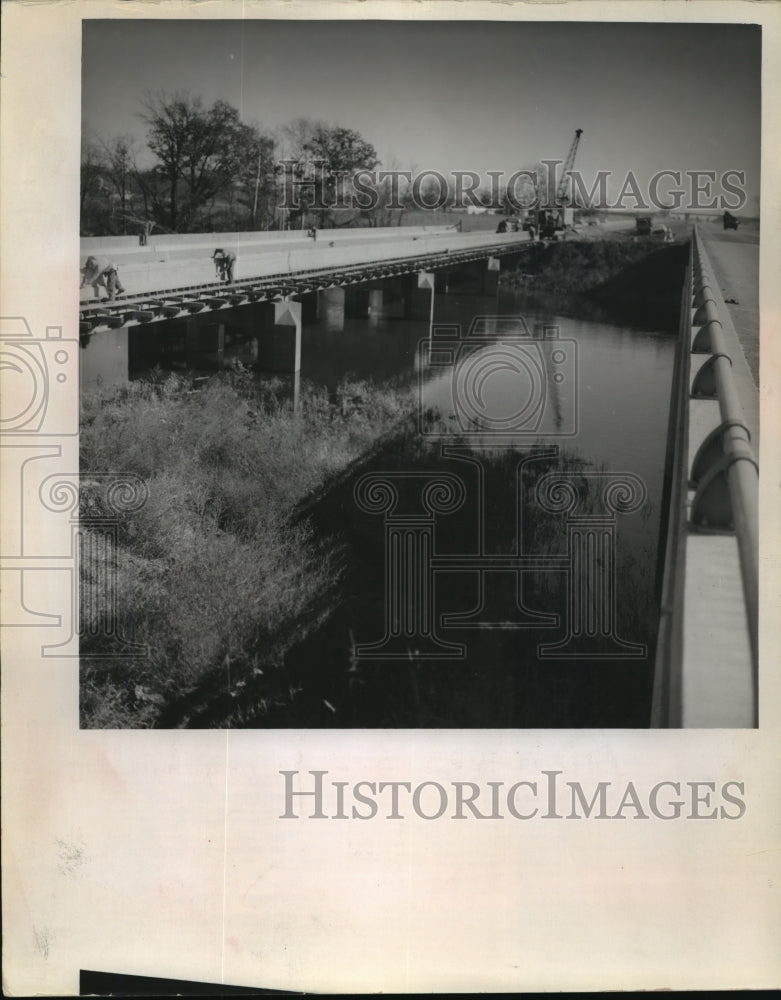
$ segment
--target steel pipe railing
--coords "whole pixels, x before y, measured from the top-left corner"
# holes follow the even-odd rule
[[[688,641],[699,639],[686,624],[687,556],[687,538],[693,533],[734,533],[738,547],[739,571],[750,650],[750,700],[754,726],[758,722],[758,466],[733,372],[734,341],[729,330],[725,306],[702,240],[695,226],[692,234],[687,272],[682,297],[680,324],[671,398],[667,456],[665,534],[660,594],[660,622],[657,641],[651,726],[679,726],[685,724],[695,706],[685,706],[684,675]],[[708,399],[716,403],[714,425],[691,460],[691,431],[696,427],[699,436],[705,411],[693,418],[690,399]],[[709,355],[692,379],[693,358],[704,353]]]
[[[710,357],[695,378],[692,390],[694,395],[716,397],[722,421],[716,435],[721,439],[723,454],[708,470],[706,461],[699,470],[696,460],[692,471],[703,474],[698,483],[691,515],[694,523],[706,526],[712,507],[708,500],[708,491],[719,488],[717,480],[723,477],[727,484],[732,525],[737,538],[755,676],[758,668],[758,557],[759,545],[758,528],[759,472],[758,462],[750,442],[750,433],[743,420],[743,411],[732,374],[732,361],[720,314],[724,307],[710,263],[701,238],[695,226],[692,248],[694,289],[692,326],[700,325],[701,331],[706,328],[710,344]]]

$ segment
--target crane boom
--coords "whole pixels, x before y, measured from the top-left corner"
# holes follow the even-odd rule
[[[568,181],[568,179],[574,166],[575,159],[580,140],[583,130],[579,128],[575,132],[575,136],[570,147],[563,169],[560,181],[556,191],[556,204],[561,203],[566,193]]]

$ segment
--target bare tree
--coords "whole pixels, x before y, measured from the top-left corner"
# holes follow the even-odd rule
[[[80,177],[80,212],[83,219],[88,198],[99,191],[99,183],[103,174],[103,164],[102,153],[99,145],[94,139],[86,139],[82,147]]]
[[[232,151],[233,139],[240,125],[238,111],[225,101],[218,101],[210,108],[205,108],[200,98],[178,93],[171,97],[162,92],[146,95],[142,103],[144,110],[141,115],[148,127],[148,146],[158,160],[157,173],[166,181],[165,212],[167,225],[173,230],[185,229],[195,224],[199,211],[231,180]]]
[[[128,217],[132,213],[134,180],[137,170],[132,150],[133,141],[131,137],[125,135],[109,140],[101,140],[101,146],[103,169],[104,175],[112,187],[120,206],[122,233],[126,232]]]
[[[273,138],[262,133],[257,126],[242,124],[235,130],[231,171],[234,179],[232,187],[239,202],[246,209],[248,225],[251,229],[268,228],[275,218],[277,181],[275,150],[276,146]]]

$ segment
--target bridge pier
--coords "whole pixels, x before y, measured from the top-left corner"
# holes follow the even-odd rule
[[[385,289],[381,287],[377,288],[370,288],[368,292],[368,314],[370,321],[378,321],[384,314]]]
[[[453,283],[459,286],[459,291],[463,294],[471,294],[485,296],[496,296],[498,289],[498,282],[501,265],[501,260],[497,257],[490,257],[473,261],[454,274],[455,281]]]
[[[369,289],[368,284],[357,284],[348,286],[344,289],[345,295],[345,315],[352,318],[366,318],[369,313]]]
[[[439,269],[435,274],[435,291],[439,294],[447,294],[456,290],[461,294],[470,294],[492,296],[497,294],[501,264],[501,257],[489,257],[484,259],[475,260],[450,269]]]
[[[201,366],[204,359],[214,364],[219,372],[225,367],[225,327],[223,323],[205,323],[194,318],[186,320],[185,351],[186,365],[195,368]]]
[[[320,292],[316,291],[301,296],[300,301],[302,308],[302,322],[306,324],[318,323],[320,316]]]
[[[324,322],[328,329],[337,330],[343,330],[344,326],[346,299],[346,289],[342,287],[330,287],[321,289],[317,294],[318,298],[318,315]]]
[[[317,311],[311,302],[307,302],[308,296],[301,297],[302,313],[305,322],[323,320],[329,328],[343,329],[345,316],[376,321],[382,318],[395,318],[430,322],[432,316],[435,278],[434,273],[423,271],[349,286],[321,289],[317,294],[318,298]]]
[[[390,295],[385,294],[391,290],[385,288],[385,283],[380,281],[374,281],[346,287],[345,311],[347,315],[356,318],[368,318],[375,321],[384,315]]]

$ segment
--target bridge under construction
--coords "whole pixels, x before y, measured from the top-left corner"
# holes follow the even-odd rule
[[[301,326],[327,312],[331,324],[343,324],[345,315],[376,319],[386,315],[432,325],[435,292],[445,292],[456,275],[476,294],[496,295],[501,266],[532,246],[528,233],[462,233],[454,227],[319,231],[314,237],[300,233],[191,235],[161,238],[148,247],[132,246],[129,237],[82,241],[82,255],[102,255],[118,265],[128,294],[112,301],[81,298],[81,384],[128,380],[135,337],[153,338],[156,324],[174,323],[185,332],[186,364],[196,367],[206,359],[220,369],[225,361],[225,331],[228,326],[256,345],[253,361],[260,371],[294,374],[301,368]],[[708,242],[695,226],[690,238],[690,257],[681,298],[681,314],[669,417],[660,622],[657,642],[651,726],[659,727],[750,727],[758,725],[758,394],[741,347],[741,334],[727,308],[711,263]],[[212,253],[217,246],[236,253],[236,274],[231,282],[216,281]],[[585,594],[596,621],[603,612],[597,595]]]

